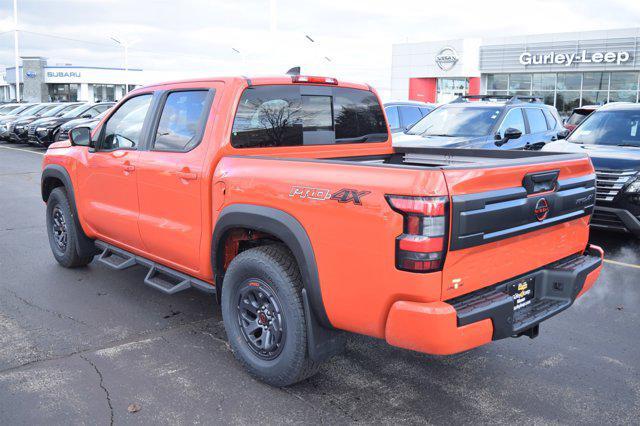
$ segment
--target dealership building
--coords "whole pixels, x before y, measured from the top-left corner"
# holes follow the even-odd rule
[[[462,94],[532,95],[542,98],[545,103],[556,106],[561,114],[566,115],[575,107],[617,101],[638,102],[640,71],[640,28],[617,30],[546,34],[509,37],[474,38],[429,42],[394,44],[392,51],[392,71],[391,94],[394,99],[409,99],[430,102],[447,102]]]
[[[21,99],[30,102],[63,101],[112,101],[121,99],[127,91],[145,82],[145,75],[142,69],[130,69],[65,65],[48,65],[46,59],[42,57],[22,57],[22,64],[19,68],[18,76]],[[14,67],[4,69],[0,76],[0,101],[8,101],[16,98],[16,76]]]

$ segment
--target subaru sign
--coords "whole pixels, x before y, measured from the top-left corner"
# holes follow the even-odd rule
[[[34,78],[38,75],[37,74],[35,71],[31,70],[25,72],[26,77],[30,78]]]

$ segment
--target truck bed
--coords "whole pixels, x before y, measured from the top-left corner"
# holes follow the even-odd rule
[[[385,155],[357,157],[346,157],[333,159],[340,161],[359,162],[369,164],[399,166],[413,166],[421,168],[427,167],[452,169],[486,167],[522,166],[532,164],[549,163],[574,159],[585,158],[587,154],[570,154],[541,151],[513,150],[496,150],[423,147],[419,148],[394,148],[394,153]]]

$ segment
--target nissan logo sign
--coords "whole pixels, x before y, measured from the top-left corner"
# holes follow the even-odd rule
[[[451,70],[458,61],[459,59],[457,52],[451,47],[445,47],[435,56],[435,61],[439,68],[445,71]]]

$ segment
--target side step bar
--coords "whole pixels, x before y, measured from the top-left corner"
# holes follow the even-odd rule
[[[102,252],[97,259],[97,261],[113,269],[122,270],[129,268],[135,265],[139,265],[150,268],[144,280],[145,284],[166,294],[174,294],[178,292],[186,290],[192,287],[201,291],[212,294],[216,292],[215,287],[211,284],[162,265],[109,244],[102,241],[96,240],[95,244]]]

